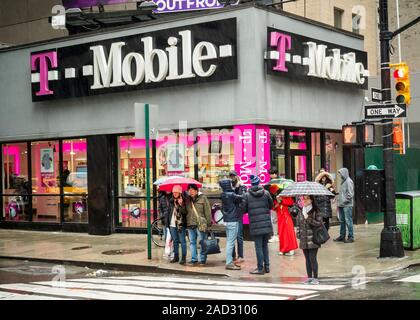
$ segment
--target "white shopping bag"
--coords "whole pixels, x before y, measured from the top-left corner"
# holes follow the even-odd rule
[[[166,237],[165,250],[165,255],[169,257],[171,257],[171,255],[173,251],[173,242],[170,231],[171,230],[167,229]]]

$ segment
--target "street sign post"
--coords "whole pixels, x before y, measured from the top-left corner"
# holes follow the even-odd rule
[[[365,119],[388,118],[405,118],[406,116],[406,105],[404,104],[378,104],[376,105],[366,105],[365,108]]]
[[[373,102],[382,102],[382,90],[380,89],[375,88],[371,88],[371,98]]]

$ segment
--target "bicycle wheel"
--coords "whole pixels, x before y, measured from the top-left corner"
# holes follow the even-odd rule
[[[161,219],[157,219],[152,223],[151,230],[152,236],[152,240],[155,245],[159,247],[165,247],[164,229],[163,228],[161,221]]]

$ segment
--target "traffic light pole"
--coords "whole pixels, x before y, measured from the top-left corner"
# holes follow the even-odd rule
[[[393,138],[393,123],[392,119],[383,119],[383,152],[385,183],[385,200],[384,223],[384,228],[381,233],[380,252],[380,258],[391,257],[404,257],[404,252],[401,233],[396,224],[395,191],[394,176],[393,145],[392,136]],[[388,5],[387,0],[379,0],[380,29],[380,41],[381,63],[381,77],[382,99],[382,103],[391,103],[390,72],[390,64],[389,44],[394,34],[388,30]]]

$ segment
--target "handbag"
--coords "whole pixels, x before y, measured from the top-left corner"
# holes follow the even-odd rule
[[[198,214],[193,202],[191,202],[192,208],[196,216],[197,222],[197,226],[199,231],[202,232],[206,232],[207,230],[207,220],[203,217],[198,215]]]
[[[292,216],[292,217],[296,218],[298,215],[300,211],[300,208],[299,207],[296,203],[294,204],[289,208],[289,212]]]
[[[319,245],[326,243],[330,238],[330,237],[324,223],[322,223],[322,225],[313,229],[313,243]]]
[[[215,254],[217,254],[221,252],[220,250],[219,243],[219,239],[216,238],[214,232],[210,232],[210,238],[209,240],[207,235],[207,239],[204,239],[200,241],[200,244],[204,255]]]

